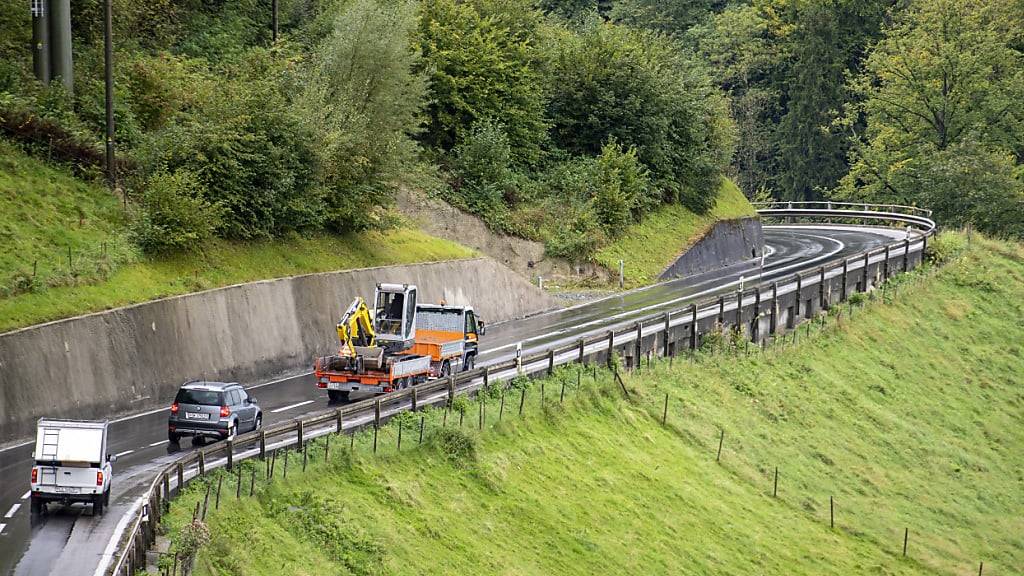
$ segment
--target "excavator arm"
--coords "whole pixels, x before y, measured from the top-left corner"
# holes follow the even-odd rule
[[[340,353],[353,358],[357,355],[354,347],[371,347],[376,345],[376,336],[369,310],[363,298],[358,296],[352,303],[337,325],[338,336],[341,343]]]

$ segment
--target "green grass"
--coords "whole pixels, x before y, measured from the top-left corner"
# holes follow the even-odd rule
[[[617,273],[619,259],[623,260],[627,287],[633,287],[645,285],[656,281],[661,272],[688,248],[698,240],[718,221],[755,216],[756,211],[736,185],[730,180],[722,178],[715,207],[706,214],[698,215],[677,204],[667,205],[644,217],[643,221],[630,226],[620,238],[597,252],[595,258],[598,263]]]
[[[327,464],[320,444],[310,450],[314,463],[304,475],[294,454],[288,478],[267,483],[259,478],[256,498],[229,498],[207,518],[213,537],[198,557],[198,574],[815,574],[973,574],[983,559],[986,574],[1011,574],[1024,564],[1024,429],[1020,425],[1024,401],[1019,381],[1024,361],[1024,246],[979,240],[965,256],[931,276],[921,275],[880,299],[800,336],[800,343],[758,355],[707,354],[692,363],[663,361],[625,378],[632,397],[627,401],[605,371],[576,390],[574,366],[546,381],[547,410],[540,410],[540,382],[531,383],[524,419],[516,416],[518,393],[508,399],[503,423],[497,424],[497,400],[487,405],[487,433],[476,435],[477,405],[470,401],[464,434],[438,435],[440,413],[427,414],[428,446],[416,449],[415,420],[406,423],[402,454],[396,454],[394,424],[383,429],[377,457],[366,434],[359,436],[354,454],[347,453],[347,438],[335,438]],[[173,506],[167,526],[176,540],[203,488],[198,484]],[[565,406],[558,406],[559,379],[570,382]],[[771,498],[774,466],[780,467],[779,498]],[[836,529],[829,529],[829,496],[836,501]],[[901,558],[904,528],[910,528],[908,558]],[[714,462],[721,430],[725,431],[721,464]],[[660,423],[665,395],[670,396],[667,426]],[[456,449],[461,438],[474,450]]]
[[[250,281],[314,272],[470,257],[475,253],[463,246],[410,229],[342,236],[319,233],[269,241],[245,242],[211,241],[199,252],[160,258],[143,258],[127,239],[122,209],[118,200],[102,187],[84,182],[0,142],[0,240],[6,248],[0,252],[0,332],[51,320],[174,295]],[[72,262],[68,264],[68,247],[71,246]]]

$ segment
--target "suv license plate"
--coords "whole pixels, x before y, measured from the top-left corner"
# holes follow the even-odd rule
[[[209,420],[209,414],[205,413],[198,413],[186,412],[186,419],[203,420]]]
[[[55,488],[55,492],[60,493],[72,494],[76,494],[79,492],[79,488],[75,487],[57,486]]]

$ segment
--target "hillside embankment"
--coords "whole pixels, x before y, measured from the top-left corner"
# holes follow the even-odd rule
[[[266,481],[263,463],[255,467],[255,496],[225,499],[205,518],[212,538],[198,553],[197,574],[601,574],[963,574],[968,573],[1011,574],[1024,564],[1024,506],[1020,376],[1024,371],[1024,246],[975,238],[973,245],[940,268],[926,266],[833,310],[763,351],[709,337],[695,358],[663,359],[623,376],[628,398],[606,369],[567,367],[546,380],[516,382],[502,403],[500,391],[491,392],[484,404],[461,398],[450,412],[424,412],[424,446],[418,447],[419,415],[396,419],[378,433],[333,441],[328,455],[321,439],[309,447],[309,467],[302,473],[303,455],[293,453],[287,479],[281,479],[281,453],[273,481]],[[200,480],[174,505],[167,525],[176,543],[206,489]],[[935,241],[932,253],[944,259],[957,240]],[[399,421],[404,428],[404,443],[398,451]]]

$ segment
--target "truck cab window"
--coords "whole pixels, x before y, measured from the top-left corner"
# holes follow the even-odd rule
[[[472,311],[467,311],[466,316],[466,323],[465,330],[467,334],[478,334],[477,323],[475,315]]]

